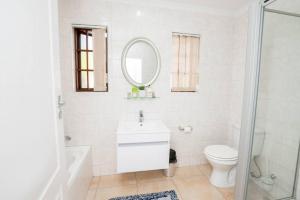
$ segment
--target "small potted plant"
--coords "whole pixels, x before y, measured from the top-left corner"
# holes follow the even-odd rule
[[[140,92],[140,96],[143,97],[147,96],[146,95],[145,88],[145,86],[141,86],[138,88]]]
[[[139,90],[136,86],[132,86],[131,90],[132,96],[133,97],[138,97],[139,95]]]

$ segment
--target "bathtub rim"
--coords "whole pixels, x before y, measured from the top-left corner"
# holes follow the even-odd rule
[[[88,155],[91,151],[91,146],[87,145],[76,145],[72,146],[65,146],[65,150],[67,154],[67,150],[70,149],[68,150],[75,148],[73,149],[79,150],[77,149],[81,149],[83,150],[83,154],[80,158],[80,159],[76,161],[76,158],[74,162],[78,162],[76,167],[70,172],[69,170],[70,166],[69,166],[65,169],[68,171],[69,175],[69,176],[66,182],[67,182],[67,188],[70,189],[74,182],[76,177],[81,169],[84,162],[88,157]]]

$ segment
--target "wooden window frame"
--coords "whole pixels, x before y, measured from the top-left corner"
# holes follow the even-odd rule
[[[106,90],[104,91],[94,91],[94,88],[90,88],[89,85],[89,72],[93,72],[94,74],[94,67],[93,69],[89,69],[90,65],[89,64],[89,58],[88,56],[89,52],[93,52],[93,50],[89,49],[88,42],[88,36],[92,36],[91,32],[93,28],[88,28],[74,27],[74,35],[75,43],[74,41],[75,64],[75,68],[76,88],[76,92],[108,92],[108,82],[106,82]],[[86,72],[87,76],[87,80],[86,85],[87,83],[87,88],[82,88],[81,72]],[[81,56],[80,56],[82,52],[86,52],[86,69],[82,69],[81,62]],[[86,41],[85,42],[86,47],[85,49],[81,49],[80,44],[81,40],[80,37],[83,33],[86,37]],[[107,36],[106,39],[106,75],[105,75],[107,79],[108,69],[108,62],[107,49],[108,51],[107,42]]]

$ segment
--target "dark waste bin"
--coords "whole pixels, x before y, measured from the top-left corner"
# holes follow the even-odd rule
[[[169,162],[169,167],[168,169],[164,169],[164,175],[168,177],[171,177],[175,175],[177,160],[176,151],[172,149],[170,149]]]

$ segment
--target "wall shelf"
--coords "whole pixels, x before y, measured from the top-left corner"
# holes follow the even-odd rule
[[[126,99],[131,100],[147,100],[160,98],[158,97],[126,97]]]

